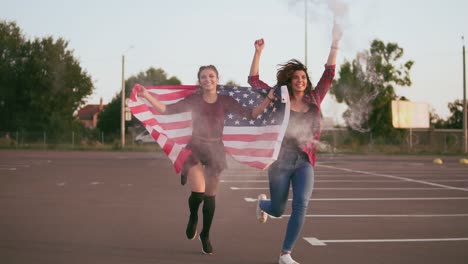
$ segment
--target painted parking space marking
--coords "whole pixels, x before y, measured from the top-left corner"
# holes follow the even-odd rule
[[[468,241],[468,238],[463,237],[461,238],[432,238],[410,239],[353,239],[331,240],[322,240],[315,237],[304,237],[304,239],[313,246],[325,246],[330,243],[396,243],[419,242],[445,242],[464,241]]]
[[[468,188],[461,188],[445,185],[435,183],[421,180],[416,180],[404,177],[385,174],[369,172],[365,171],[349,169],[345,168],[341,168],[333,166],[325,165],[317,165],[319,166],[332,169],[356,173],[360,173],[370,175],[389,178],[403,180],[409,182],[419,183],[422,184],[444,188],[453,190],[466,191],[468,192]]]
[[[358,214],[353,215],[351,214],[324,214],[318,215],[320,214],[317,214],[313,215],[305,215],[305,217],[314,218],[428,218],[432,217],[434,218],[451,217],[468,217],[468,214]],[[278,218],[282,217],[287,218],[291,216],[292,215],[287,215],[285,214]]]
[[[18,169],[16,168],[0,168],[0,170],[6,170],[13,171]]]
[[[313,182],[318,183],[357,183],[355,182],[364,183],[392,183],[407,182],[404,180],[316,180]],[[266,180],[222,180],[219,182],[224,183],[267,183],[270,181]],[[435,182],[468,182],[468,179],[464,179],[438,180],[426,179],[422,179],[420,180]]]
[[[388,198],[312,198],[308,200],[313,201],[421,201],[442,200],[468,200],[468,197],[403,197],[399,198],[392,197]],[[246,197],[243,199],[247,202],[256,202],[257,198]],[[292,199],[288,199],[288,201],[292,201]]]
[[[24,168],[28,168],[31,166],[27,164],[0,164],[0,169],[6,167],[16,167],[16,168],[20,167]]]
[[[314,190],[386,190],[390,191],[409,190],[442,190],[446,191],[448,189],[444,188],[420,188],[416,187],[402,188],[371,188],[373,187],[367,188],[361,188],[357,187],[357,188],[350,187],[348,188],[314,188]],[[239,187],[231,186],[230,189],[233,190],[267,190],[270,188],[268,187]]]

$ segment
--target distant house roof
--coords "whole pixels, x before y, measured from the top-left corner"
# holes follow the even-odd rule
[[[101,112],[104,106],[106,105],[90,104],[78,110],[78,116],[79,120],[93,120],[93,116],[97,113]]]

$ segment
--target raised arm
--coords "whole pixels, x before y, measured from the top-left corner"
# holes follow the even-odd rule
[[[311,91],[311,95],[315,98],[318,103],[321,103],[328,92],[333,80],[335,74],[336,62],[337,53],[339,48],[339,43],[341,39],[343,34],[342,29],[338,24],[334,23],[332,31],[332,42],[329,55],[327,61],[323,74],[314,90]]]
[[[255,51],[251,66],[249,76],[252,76],[259,75],[259,63],[261,55],[263,49],[265,44],[263,39],[259,39],[254,42],[255,50]]]
[[[259,39],[254,42],[255,50],[255,51],[250,70],[248,79],[248,83],[253,87],[258,88],[270,88],[270,86],[259,79],[259,63],[261,54],[265,44],[263,39]]]
[[[138,96],[142,97],[149,101],[156,109],[157,111],[161,113],[165,113],[166,111],[166,105],[155,98],[146,90],[144,86],[139,86],[137,92]]]
[[[339,43],[342,37],[343,33],[341,26],[336,23],[334,23],[332,31],[332,43],[330,48],[330,52],[328,58],[326,66],[327,65],[335,65],[336,63],[337,52],[339,48]]]

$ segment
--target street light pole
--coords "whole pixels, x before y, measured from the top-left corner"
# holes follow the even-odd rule
[[[308,47],[307,49],[308,44],[307,42],[308,40],[307,32],[308,30],[308,26],[307,28],[308,21],[307,12],[308,14],[307,7],[307,0],[304,0],[304,4],[305,6],[304,10],[305,14],[305,65],[307,69]]]
[[[122,79],[121,98],[121,147],[124,148],[125,146],[125,81],[124,72],[125,56],[126,55],[122,54]]]
[[[463,123],[462,121],[463,126],[463,130],[464,148],[464,152],[467,153],[468,151],[468,143],[467,124],[467,110],[466,91],[466,78],[465,59],[465,53],[464,36],[462,36],[463,46],[462,53],[463,51]]]
[[[124,73],[125,63],[125,52],[134,47],[132,46],[131,46],[125,50],[122,54],[122,78],[121,97],[121,145],[123,149],[125,146],[125,99],[125,77]]]

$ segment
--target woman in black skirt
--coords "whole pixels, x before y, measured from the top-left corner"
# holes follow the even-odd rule
[[[211,255],[214,251],[209,238],[209,233],[215,209],[215,198],[217,191],[221,172],[227,167],[226,156],[222,139],[224,124],[224,117],[226,112],[234,112],[246,117],[257,118],[274,98],[272,89],[262,103],[253,109],[241,106],[233,97],[217,94],[217,86],[219,79],[217,69],[212,65],[199,67],[198,78],[201,92],[190,95],[178,102],[170,105],[166,105],[153,97],[142,87],[138,94],[146,99],[162,114],[169,114],[192,111],[193,128],[192,137],[186,147],[192,151],[191,155],[185,161],[181,176],[182,185],[188,179],[189,184],[192,192],[188,200],[190,215],[186,230],[187,238],[193,240],[197,233],[198,212],[199,206],[203,201],[203,228],[199,237],[202,243],[202,253]]]

